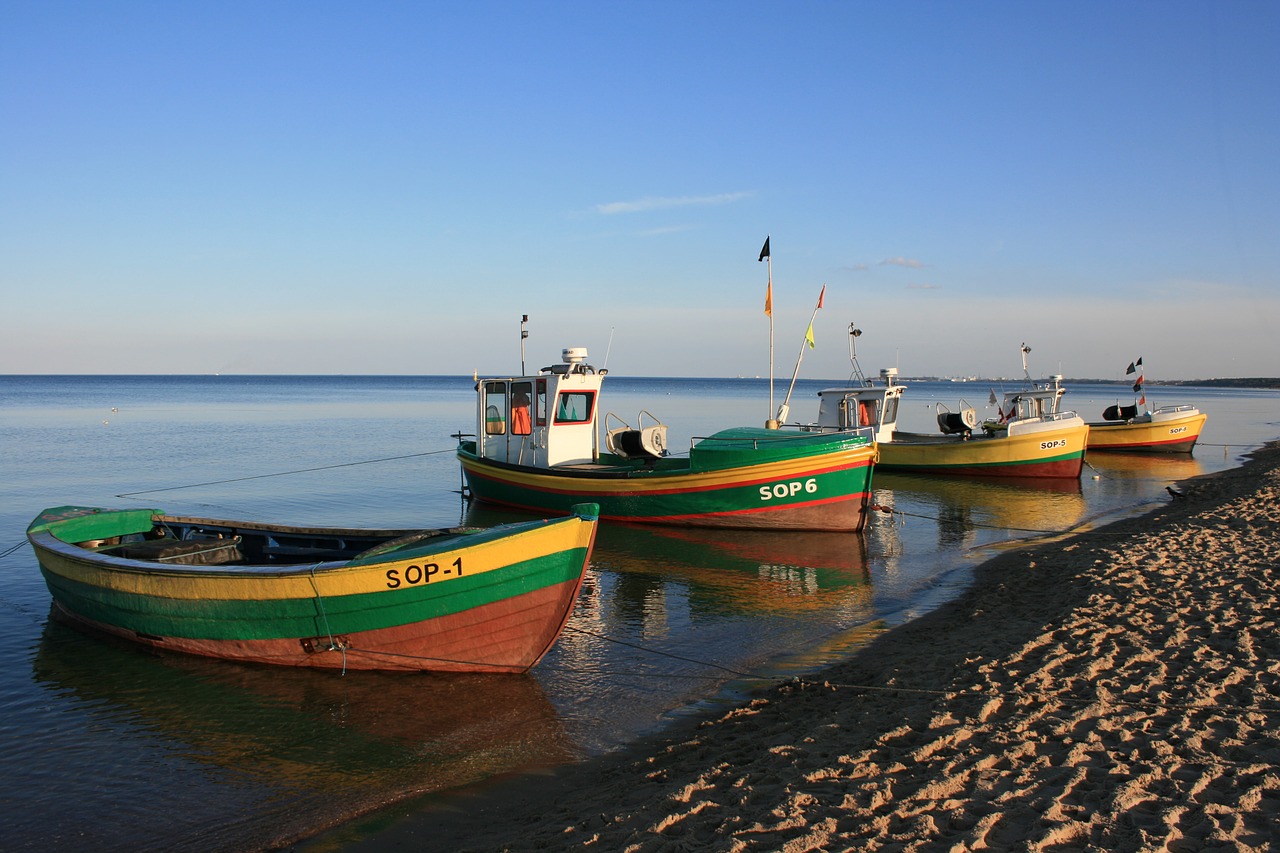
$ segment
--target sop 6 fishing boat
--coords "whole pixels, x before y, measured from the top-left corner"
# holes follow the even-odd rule
[[[975,409],[962,400],[958,412],[938,403],[935,411],[939,434],[903,432],[897,429],[899,403],[906,386],[896,383],[897,369],[882,369],[880,385],[867,379],[858,365],[854,341],[862,332],[850,325],[850,356],[853,367],[850,386],[821,390],[818,421],[801,429],[827,433],[872,426],[879,449],[879,465],[885,470],[930,474],[1012,478],[1078,478],[1081,472],[1089,427],[1075,412],[1059,411],[1059,400],[1065,392],[1058,375],[1045,384],[1031,381],[1025,359],[1030,347],[1021,345],[1025,386],[1002,394],[999,417],[978,423]]]
[[[871,494],[871,479],[876,450],[868,430],[808,434],[769,428],[735,427],[693,441],[687,455],[672,456],[667,448],[667,427],[647,412],[641,412],[635,428],[611,412],[600,418],[600,391],[607,371],[589,366],[585,348],[566,348],[559,363],[532,375],[478,380],[476,437],[461,434],[458,455],[470,494],[481,501],[534,511],[567,512],[575,501],[598,503],[601,518],[629,522],[711,527],[861,531]]]
[[[337,669],[526,672],[551,648],[572,611],[594,541],[597,508],[586,504],[573,507],[574,517],[504,525],[486,530],[406,531],[299,527],[164,515],[153,509],[113,510],[70,506],[44,510],[27,529],[57,613],[80,625],[157,648],[240,661]]]
[[[1192,453],[1208,416],[1195,407],[1187,405],[1161,406],[1152,410],[1147,408],[1144,386],[1143,359],[1139,358],[1130,364],[1125,373],[1138,375],[1133,387],[1135,402],[1130,406],[1111,405],[1104,410],[1102,422],[1091,422],[1087,450],[1150,453]]]

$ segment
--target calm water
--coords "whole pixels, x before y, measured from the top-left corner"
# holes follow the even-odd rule
[[[452,433],[474,431],[470,377],[0,377],[0,578],[0,636],[10,664],[0,671],[0,762],[7,776],[0,832],[7,850],[244,850],[339,827],[323,844],[334,848],[369,825],[350,820],[390,802],[608,750],[682,712],[731,697],[746,685],[816,668],[850,653],[877,630],[932,608],[964,587],[970,568],[1001,543],[1149,506],[1173,480],[1234,466],[1247,450],[1280,435],[1280,392],[1153,388],[1155,402],[1197,404],[1210,416],[1192,460],[1094,455],[1080,482],[1040,489],[876,474],[876,502],[896,512],[878,515],[866,534],[755,534],[602,527],[583,597],[560,644],[529,677],[347,674],[282,671],[152,653],[86,636],[49,619],[49,598],[23,530],[40,509],[64,504],[152,506],[171,512],[301,523],[406,527],[493,523],[513,516],[464,504]],[[767,383],[756,380],[659,380],[610,377],[603,407],[631,421],[642,408],[668,423],[673,450],[724,426],[761,423],[768,414]],[[932,432],[933,403],[963,396],[982,410],[989,386],[917,382],[904,399],[903,427]],[[1072,387],[1066,400],[1090,420],[1125,396],[1112,386]],[[816,417],[816,391],[834,382],[801,381],[792,398],[794,417]]]

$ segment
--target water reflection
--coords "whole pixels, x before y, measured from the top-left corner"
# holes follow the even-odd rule
[[[1205,466],[1201,461],[1189,455],[1178,455],[1128,454],[1117,452],[1089,454],[1087,460],[1086,477],[1090,471],[1116,479],[1137,479],[1176,480],[1187,479],[1205,473]]]
[[[690,618],[802,611],[822,611],[851,601],[866,602],[870,591],[866,539],[858,533],[706,529],[608,523],[600,525],[591,562],[592,571],[616,574],[617,579],[608,584],[612,607],[619,615],[640,617],[653,611],[654,602],[666,599],[672,586],[678,587],[680,597],[688,602]],[[475,505],[466,512],[466,523],[487,526],[530,516]],[[583,592],[587,600],[600,596],[603,585],[596,581]]]
[[[939,478],[901,473],[883,473],[876,476],[875,503],[892,513],[901,513],[903,518],[922,518],[936,520],[936,545],[939,550],[970,548],[1002,538],[1065,531],[1085,518],[1087,508],[1080,480],[990,480],[955,478]],[[882,541],[895,542],[897,536],[891,516],[877,518],[872,530]]]
[[[278,841],[349,818],[396,798],[463,785],[525,767],[563,763],[575,755],[557,714],[536,680],[528,676],[457,674],[318,673],[299,669],[263,667],[134,649],[110,638],[88,637],[50,617],[37,649],[31,673],[38,686],[75,700],[89,721],[86,730],[119,729],[118,751],[138,758],[159,750],[213,770],[218,800],[243,799],[274,815],[252,832],[270,831]],[[65,780],[64,795],[76,802],[78,788],[108,785],[122,802],[151,795],[157,782],[151,771],[117,772],[101,771]],[[183,819],[191,819],[205,849],[241,848],[251,839],[235,835],[251,830],[232,823],[211,838],[194,814],[174,816],[172,841],[181,836]],[[114,831],[101,816],[94,820],[93,836],[102,839]],[[128,825],[114,829],[128,839]]]

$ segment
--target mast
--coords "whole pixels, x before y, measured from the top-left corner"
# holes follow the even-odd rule
[[[772,306],[772,282],[771,265],[770,238],[768,234],[757,261],[766,261],[768,280],[764,310],[769,319],[769,413],[773,413],[774,389],[774,326]],[[766,420],[766,428],[777,428],[779,423],[775,420]]]
[[[522,316],[520,327],[521,331],[520,337],[521,361],[521,376],[527,375],[525,365],[525,341],[528,337],[528,333],[526,325],[529,319],[527,313]]]

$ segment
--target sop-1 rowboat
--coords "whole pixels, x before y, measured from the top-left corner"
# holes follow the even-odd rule
[[[300,527],[164,515],[153,508],[116,510],[69,506],[45,510],[29,525],[28,534],[58,614],[77,624],[157,648],[248,662],[338,669],[526,672],[551,648],[572,611],[595,539],[596,507],[586,504],[572,507],[573,517],[504,525],[486,530],[414,531]]]

